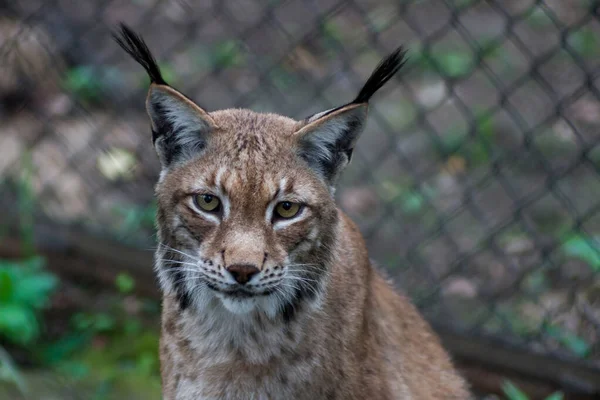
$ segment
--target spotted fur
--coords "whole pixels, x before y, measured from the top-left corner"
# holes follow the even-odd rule
[[[119,42],[148,72],[152,81],[147,102],[155,147],[164,168],[156,187],[158,238],[155,267],[163,294],[162,330],[160,348],[164,400],[219,399],[312,399],[404,399],[469,399],[469,392],[433,332],[406,298],[395,292],[370,261],[360,231],[335,204],[333,190],[337,178],[349,161],[366,119],[368,99],[401,67],[403,51],[397,50],[379,65],[354,102],[300,121],[277,115],[235,109],[207,112],[164,82],[151,54],[141,38],[123,26]],[[297,215],[288,220],[277,217],[274,210],[283,201],[302,205]],[[257,272],[244,284],[237,284],[231,268],[240,265]],[[197,195],[220,199],[220,205],[211,212],[199,207]]]

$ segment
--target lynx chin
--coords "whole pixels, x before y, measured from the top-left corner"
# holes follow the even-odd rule
[[[347,166],[367,118],[368,101],[403,65],[405,52],[400,47],[380,62],[353,101],[298,121],[278,114],[257,113],[246,109],[207,111],[167,84],[144,40],[123,24],[114,39],[148,72],[151,82],[146,101],[154,146],[163,169],[156,186],[158,239],[155,266],[163,295],[162,327],[160,353],[164,400],[227,399],[285,400],[422,399],[470,399],[469,391],[433,332],[408,299],[397,292],[370,261],[363,238],[354,223],[336,206],[333,193],[342,170]]]

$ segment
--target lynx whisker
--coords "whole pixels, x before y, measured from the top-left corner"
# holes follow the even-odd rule
[[[298,276],[288,275],[283,279],[289,279],[298,281],[303,282],[308,282],[317,283],[320,281],[312,279]]]
[[[180,261],[176,260],[168,259],[159,259],[159,261],[167,263],[170,263],[180,265],[186,265],[200,267],[199,264],[187,262]]]
[[[160,242],[159,247],[161,246],[170,251],[173,251],[179,254],[192,259],[199,262],[201,261],[199,257],[195,257],[195,256],[189,254],[182,251],[169,246],[163,243],[161,243]]]

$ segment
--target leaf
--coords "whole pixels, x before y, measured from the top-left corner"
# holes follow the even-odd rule
[[[552,23],[552,20],[544,10],[536,6],[526,18],[526,21],[530,24],[535,27],[543,27],[548,25]]]
[[[137,335],[141,333],[143,329],[143,327],[140,321],[136,319],[129,319],[124,323],[123,330],[126,335],[130,335],[134,336]]]
[[[35,273],[24,277],[17,282],[16,285],[14,295],[14,301],[20,304],[27,305],[34,308],[41,308],[47,305],[50,296],[52,292],[58,285],[58,280],[54,275],[47,273]]]
[[[93,317],[88,314],[81,312],[74,314],[71,319],[71,323],[74,328],[75,329],[79,331],[85,331],[89,329],[93,324]]]
[[[502,389],[505,395],[508,400],[529,400],[528,396],[510,381],[507,381],[503,384]]]
[[[584,359],[589,353],[592,347],[584,339],[576,335],[561,328],[561,327],[549,325],[545,327],[547,334],[557,340],[559,343],[567,348],[576,355]]]
[[[135,282],[133,278],[128,274],[124,272],[122,272],[118,274],[118,275],[115,282],[117,287],[120,292],[126,294],[132,292],[135,286]]]
[[[156,355],[152,352],[146,352],[139,355],[136,361],[136,369],[143,374],[150,375],[158,368],[158,361]]]
[[[581,55],[585,57],[589,57],[594,56],[598,54],[598,48],[600,44],[598,40],[597,36],[593,30],[588,27],[584,27],[572,33],[568,36],[567,42],[571,47]]]
[[[476,124],[479,135],[485,139],[490,141],[493,137],[495,132],[494,120],[492,115],[484,115],[482,116],[476,116]]]
[[[0,270],[0,304],[4,303],[8,303],[13,296],[14,291],[13,282],[13,278],[8,270]]]
[[[75,94],[82,99],[89,101],[98,99],[102,90],[102,85],[101,80],[97,78],[99,74],[95,67],[88,65],[81,65],[73,68],[68,71],[62,85],[70,92]]]
[[[45,345],[39,353],[39,357],[43,363],[53,365],[64,360],[69,356],[79,350],[89,346],[93,333],[83,333],[78,331],[69,334],[52,343]]]
[[[120,218],[119,229],[124,237],[128,237],[139,232],[141,230],[154,228],[156,209],[156,202],[149,203],[151,204],[141,206],[133,204],[119,205],[115,206],[113,210]]]
[[[242,47],[236,40],[226,40],[215,45],[212,54],[214,65],[221,68],[227,68],[242,65],[245,61],[245,56],[242,51]]]
[[[594,271],[599,272],[600,270],[600,250],[599,239],[596,237],[586,237],[582,235],[574,235],[563,244],[563,251],[568,255],[572,257],[578,258],[586,262]]]
[[[78,361],[64,361],[59,364],[57,370],[74,379],[81,379],[86,377],[90,375],[92,368],[84,362]]]
[[[546,398],[545,400],[563,400],[564,398],[564,394],[561,392],[555,392]]]
[[[115,318],[109,314],[105,313],[98,313],[95,317],[94,325],[93,326],[96,332],[106,332],[111,330],[115,327],[116,323]]]
[[[419,212],[422,208],[424,204],[425,200],[424,196],[420,193],[416,191],[410,191],[401,196],[401,203],[403,212],[410,215]]]
[[[473,62],[471,53],[456,51],[448,51],[434,55],[434,58],[444,74],[444,75],[452,78],[462,76],[466,74],[471,70]]]
[[[25,307],[14,304],[2,305],[2,311],[0,314],[0,335],[5,337],[14,342],[20,344],[27,344],[36,339],[39,334],[39,326],[35,315],[30,308]]]

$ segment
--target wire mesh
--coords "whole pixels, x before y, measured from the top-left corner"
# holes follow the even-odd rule
[[[4,209],[19,209],[23,202],[24,178],[39,210],[49,220],[79,225],[137,245],[153,244],[153,185],[159,173],[142,104],[148,84],[143,71],[111,41],[110,31],[123,20],[144,36],[159,60],[167,80],[210,110],[233,107],[247,107],[301,118],[350,100],[380,58],[403,42],[409,49],[409,61],[401,75],[379,92],[371,107],[369,123],[338,191],[339,204],[362,227],[373,258],[385,266],[431,320],[467,334],[480,333],[540,352],[579,360],[600,367],[600,29],[596,1],[372,0],[258,0],[193,2],[152,0],[83,2],[27,0],[0,3],[0,84],[2,124],[0,138],[0,176]]]

